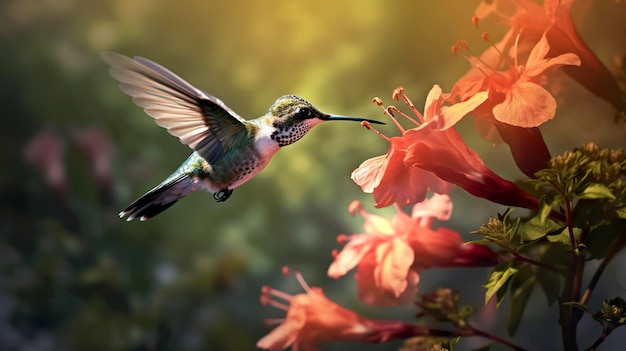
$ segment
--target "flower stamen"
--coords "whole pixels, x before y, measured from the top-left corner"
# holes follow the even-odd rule
[[[294,297],[291,295],[283,292],[272,288],[268,286],[263,286],[261,289],[261,303],[264,305],[270,305],[281,309],[285,309],[276,305],[277,304],[281,306],[285,306],[285,305],[271,299],[275,297],[283,300],[288,302]]]
[[[313,295],[317,295],[306,282],[299,271],[295,270],[294,271],[294,276],[295,276],[297,280],[305,291],[307,293]]]
[[[360,124],[364,127],[369,130],[371,130],[373,131],[384,139],[389,142],[390,140],[390,138],[386,136],[381,132],[372,127],[370,123],[366,121],[364,121]]]

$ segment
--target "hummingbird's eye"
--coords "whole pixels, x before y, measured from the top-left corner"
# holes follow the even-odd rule
[[[309,108],[305,107],[300,107],[296,109],[295,114],[298,118],[303,119],[309,119],[313,117],[314,117],[313,111]]]

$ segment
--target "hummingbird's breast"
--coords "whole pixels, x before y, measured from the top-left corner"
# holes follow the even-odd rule
[[[205,161],[205,170],[199,180],[205,183],[204,186],[209,190],[214,192],[226,188],[233,189],[243,184],[258,174],[268,163],[271,158],[279,149],[279,145],[271,136],[276,129],[268,125],[260,125],[255,127],[254,131],[247,140],[232,148],[215,164],[209,164]]]

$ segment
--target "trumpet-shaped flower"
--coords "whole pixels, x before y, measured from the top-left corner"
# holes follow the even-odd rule
[[[338,279],[357,266],[357,280],[359,296],[361,300],[370,305],[383,306],[401,305],[411,302],[416,294],[419,281],[419,272],[423,269],[435,267],[468,266],[482,266],[497,264],[497,255],[485,246],[464,243],[459,234],[446,228],[431,229],[433,219],[446,220],[451,216],[452,203],[447,195],[434,195],[433,197],[415,205],[411,217],[396,207],[397,212],[391,220],[365,212],[358,201],[351,204],[351,212],[360,214],[365,220],[364,233],[349,236],[341,235],[338,240],[346,243],[342,250],[336,254],[335,259],[328,269],[328,276]]]
[[[478,119],[476,124],[478,132],[495,143],[502,139],[509,145],[517,165],[528,177],[533,177],[536,172],[546,167],[547,163],[551,156],[540,132],[536,127],[555,117],[557,104],[555,99],[540,83],[547,71],[565,65],[580,65],[580,59],[575,54],[567,53],[551,58],[545,58],[551,49],[545,34],[535,43],[525,61],[518,57],[517,49],[520,38],[527,36],[516,35],[512,60],[503,54],[508,38],[489,48],[478,58],[463,41],[455,46],[455,52],[464,51],[470,54],[465,56],[472,65],[469,72],[457,81],[451,92],[447,97],[451,101],[468,99],[478,92],[489,91],[489,98],[475,110],[474,116]]]
[[[402,129],[400,153],[393,149],[397,144],[392,143],[386,157],[365,161],[351,176],[366,191],[373,190],[376,201],[376,207],[382,207],[398,201],[399,197],[390,196],[384,197],[379,194],[403,194],[402,199],[411,199],[406,193],[422,200],[427,186],[436,193],[449,193],[448,189],[439,192],[432,184],[414,183],[415,179],[410,173],[415,169],[430,172],[440,180],[457,185],[474,195],[500,204],[534,209],[538,207],[538,201],[511,182],[503,179],[486,167],[478,155],[465,144],[456,130],[451,127],[458,119],[486,101],[488,92],[478,92],[463,102],[450,106],[443,106],[444,99],[440,88],[435,85],[427,97],[424,116],[419,113],[401,89],[396,90],[396,97],[403,99],[423,123],[415,128],[407,130]],[[392,112],[398,109],[392,106],[383,110],[395,120]],[[395,182],[400,178],[404,182]],[[387,167],[391,163],[395,167]],[[407,204],[405,200],[399,204]]]
[[[473,66],[472,70],[458,81],[453,88],[450,95],[463,101],[480,91],[489,91],[489,98],[484,104],[483,109],[488,115],[492,115],[497,121],[515,126],[527,128],[536,127],[553,118],[556,111],[556,99],[544,88],[539,83],[543,75],[548,69],[566,65],[580,65],[580,59],[575,54],[567,53],[551,58],[545,58],[551,48],[544,34],[534,46],[525,62],[520,62],[515,49],[512,65],[507,57],[501,57],[502,44],[490,48],[479,58],[468,50],[470,54],[467,58]],[[465,43],[459,42],[459,50],[468,49]],[[504,70],[500,70],[503,64],[508,67]],[[522,36],[518,35],[517,40]]]
[[[268,324],[278,324],[280,325],[258,341],[256,346],[262,349],[276,351],[290,347],[295,351],[314,351],[319,349],[319,343],[333,341],[359,341],[373,343],[379,343],[397,337],[405,337],[409,335],[424,335],[428,333],[427,329],[396,321],[380,321],[367,319],[350,310],[343,308],[327,298],[320,288],[309,287],[300,274],[296,271],[295,275],[306,293],[292,295],[266,286],[262,288],[261,302],[265,305],[271,305],[287,312],[286,318],[268,320]]]
[[[386,155],[375,157],[364,161],[352,174],[352,179],[362,188],[364,192],[373,193],[376,202],[375,207],[385,207],[395,203],[402,205],[416,203],[425,199],[428,190],[440,194],[448,194],[455,186],[443,180],[432,172],[425,169],[413,166],[404,162],[409,145],[404,135],[412,130],[405,130],[395,118],[394,111],[399,112],[419,128],[429,123],[435,125],[439,123],[438,128],[448,128],[451,124],[444,121],[459,120],[487,98],[487,93],[479,93],[467,101],[450,106],[443,110],[437,107],[436,111],[432,101],[427,101],[424,116],[419,112],[403,92],[403,88],[399,87],[394,93],[394,99],[403,98],[420,120],[419,122],[391,106],[382,110],[392,119],[401,132],[402,136],[390,138],[377,131],[376,132],[390,142],[390,146]],[[377,98],[373,100],[382,107],[382,101]],[[442,117],[434,114],[442,112]],[[440,89],[437,85],[432,90]],[[373,129],[367,123],[368,128]]]
[[[574,0],[545,0],[542,5],[530,0],[489,0],[480,4],[475,13],[476,21],[491,18],[510,26],[510,30],[501,42],[504,49],[512,47],[515,43],[515,36],[519,33],[524,33],[523,40],[533,42],[545,34],[551,45],[550,53],[556,56],[569,53],[573,53],[580,58],[580,65],[562,67],[563,71],[594,94],[610,103],[619,111],[626,112],[626,98],[617,81],[606,67],[584,42],[574,25],[572,18],[571,9]],[[514,11],[506,11],[510,8]]]

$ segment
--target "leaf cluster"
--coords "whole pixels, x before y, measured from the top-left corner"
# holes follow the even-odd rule
[[[422,310],[418,316],[418,317],[429,316],[440,322],[450,322],[457,326],[462,327],[466,326],[468,317],[473,314],[474,310],[471,306],[467,305],[460,308],[458,303],[460,298],[459,292],[449,288],[439,288],[428,294],[422,294],[416,303]]]
[[[498,245],[502,250],[501,263],[494,268],[484,285],[486,289],[485,302],[496,297],[497,307],[501,304],[508,290],[510,297],[508,324],[509,335],[513,335],[516,331],[527,303],[535,286],[539,285],[549,305],[559,299],[562,282],[574,257],[579,255],[585,259],[600,259],[606,256],[619,237],[625,235],[626,221],[626,158],[621,150],[600,149],[596,144],[588,143],[579,148],[554,157],[547,168],[536,173],[537,178],[529,181],[542,195],[539,211],[528,217],[513,218],[511,208],[484,224],[474,233],[483,236],[474,243]]]

